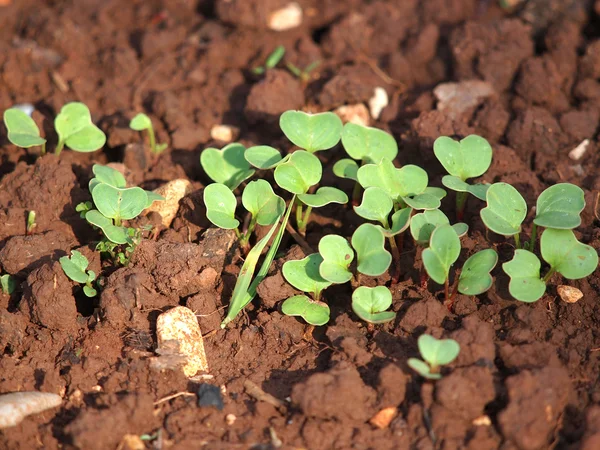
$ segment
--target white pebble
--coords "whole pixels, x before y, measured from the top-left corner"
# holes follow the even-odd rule
[[[240,130],[236,127],[229,125],[225,125],[219,124],[212,127],[210,133],[212,139],[225,143],[230,143],[236,140],[239,135]]]
[[[295,2],[291,2],[286,6],[271,13],[268,20],[268,27],[275,31],[282,31],[297,27],[302,23],[303,13],[301,6]]]
[[[62,399],[59,395],[51,393],[37,392],[16,392],[7,394],[0,395],[0,429],[16,426],[26,417],[30,415],[39,413],[57,406],[61,405]]]
[[[193,187],[190,181],[186,179],[175,179],[152,191],[164,197],[165,201],[155,201],[151,206],[146,209],[146,213],[153,212],[158,212],[162,218],[162,224],[167,228],[170,226],[178,211],[180,200],[193,191]]]
[[[369,126],[370,120],[369,112],[364,104],[358,103],[359,104],[345,105],[341,106],[335,109],[334,112],[345,123],[352,123],[358,125],[365,126]]]
[[[384,88],[380,87],[376,87],[374,90],[374,95],[370,98],[368,102],[370,110],[371,116],[375,120],[379,119],[380,115],[384,108],[388,106],[389,102],[388,94]]]
[[[567,303],[575,303],[583,297],[583,293],[578,289],[574,287],[565,285],[560,285],[557,287],[557,291],[562,300]]]
[[[569,158],[576,161],[582,158],[586,151],[590,143],[589,139],[585,139],[576,147],[568,153]]]

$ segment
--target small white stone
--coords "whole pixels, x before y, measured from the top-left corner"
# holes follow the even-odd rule
[[[218,124],[212,127],[210,133],[212,139],[225,143],[230,143],[236,140],[239,135],[240,130],[236,127],[229,125]]]
[[[225,418],[226,423],[230,426],[234,424],[237,419],[237,417],[233,414],[227,414]]]
[[[179,306],[159,315],[157,322],[157,339],[159,348],[168,341],[177,341],[179,348],[179,353],[186,358],[186,362],[183,366],[183,372],[188,377],[193,377],[198,371],[208,371],[208,365],[204,348],[202,334],[195,314],[189,309],[183,306]]]
[[[369,126],[370,120],[369,112],[364,104],[358,103],[359,104],[345,105],[341,106],[334,110],[334,113],[345,123],[352,123],[358,125],[365,126]]]
[[[557,291],[562,300],[567,303],[575,303],[583,297],[583,293],[578,289],[574,287],[565,285],[560,285],[557,287]]]
[[[162,218],[162,224],[167,228],[170,226],[178,211],[180,200],[193,191],[193,187],[190,181],[186,179],[175,179],[152,191],[164,197],[165,201],[155,201],[151,206],[146,209],[146,213],[153,212],[158,212]]]
[[[483,415],[473,420],[472,424],[476,426],[490,426],[492,423],[490,417],[486,415]]]
[[[268,27],[275,31],[282,31],[297,27],[302,23],[303,13],[301,6],[295,2],[291,2],[286,6],[271,13],[268,20]]]
[[[378,120],[383,109],[388,106],[389,102],[388,94],[384,88],[380,87],[376,87],[374,90],[374,95],[370,98],[368,102],[371,115],[372,119]]]
[[[438,101],[437,110],[442,111],[451,119],[455,119],[459,117],[467,111],[478,106],[487,98],[493,96],[495,93],[493,86],[488,82],[480,80],[467,80],[467,81],[443,83],[436,86],[433,92]]]
[[[572,150],[570,151],[568,155],[570,159],[577,161],[582,158],[586,151],[590,143],[589,139],[585,139],[576,147]]]
[[[0,429],[16,426],[26,417],[30,415],[39,413],[58,406],[62,404],[62,399],[58,394],[39,392],[17,392],[0,395]]]

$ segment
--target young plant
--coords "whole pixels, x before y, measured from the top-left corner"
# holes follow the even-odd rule
[[[286,51],[284,45],[278,45],[270,55],[266,58],[264,66],[258,66],[253,68],[252,72],[257,75],[263,75],[267,70],[275,68],[280,61],[281,61],[284,56]]]
[[[489,169],[492,159],[492,148],[484,138],[474,135],[470,135],[460,141],[456,141],[448,137],[439,137],[434,143],[434,152],[437,158],[449,174],[442,178],[442,184],[446,187],[457,192],[456,199],[457,220],[462,222],[468,193],[482,200],[486,200],[486,192],[489,185],[481,184],[468,184],[467,179],[481,176]]]
[[[328,305],[320,300],[322,291],[334,283],[326,280],[320,275],[319,268],[323,260],[319,253],[314,253],[301,260],[287,261],[283,266],[283,274],[285,278],[292,286],[301,291],[310,294],[310,297],[306,295],[296,295],[285,300],[282,305],[282,312],[287,315],[292,316],[300,316],[308,323],[315,326],[325,325],[329,320],[330,312]]]
[[[310,114],[300,111],[285,111],[280,118],[280,128],[291,142],[297,146],[311,153],[329,149],[335,146],[340,140],[343,127],[341,119],[335,114],[331,112],[327,112],[315,114]]]
[[[87,270],[89,263],[86,257],[78,251],[74,250],[71,253],[71,257],[65,256],[61,257],[59,261],[64,272],[70,279],[80,284],[84,284],[83,289],[84,294],[89,297],[93,297],[97,295],[97,291],[92,284],[96,279],[95,271]]]
[[[519,192],[509,184],[505,183],[495,183],[488,188],[486,195],[487,206],[481,210],[480,215],[482,220],[487,228],[496,233],[508,237],[513,236],[517,248],[521,248],[520,235],[522,223],[527,214],[527,204]]]
[[[1,276],[0,277],[0,288],[4,294],[10,295],[15,291],[17,284],[14,278],[9,274],[5,274]]]
[[[525,302],[535,302],[545,293],[546,284],[555,273],[560,273],[563,277],[571,280],[584,278],[590,275],[598,266],[598,255],[595,249],[578,241],[572,231],[568,229],[556,229],[548,228],[543,232],[540,243],[542,257],[550,266],[544,277],[540,277],[541,262],[535,254],[527,250],[517,249],[512,260],[503,264],[503,270],[510,277],[509,292],[516,299]]]
[[[392,305],[392,295],[389,289],[385,286],[369,287],[360,286],[352,293],[352,308],[356,315],[366,322],[373,324],[385,323],[395,319],[396,313],[392,311],[386,311]]]
[[[167,143],[161,143],[157,144],[156,140],[156,136],[154,130],[151,120],[146,114],[142,113],[138,113],[130,122],[129,127],[136,131],[140,131],[147,130],[148,132],[150,148],[153,154],[159,154],[163,152],[167,147]]]
[[[28,235],[32,234],[37,225],[36,222],[36,213],[33,209],[28,212],[26,226],[26,235]]]
[[[201,153],[200,158],[201,165],[205,172],[214,182],[224,184],[233,192],[243,182],[251,177],[256,171],[250,167],[250,163],[246,160],[245,155],[246,150],[244,146],[238,143],[230,143],[221,150],[214,148],[207,148]]]
[[[434,281],[439,284],[444,285],[445,299],[447,303],[451,302],[449,279],[449,273],[452,266],[457,260],[459,256],[461,248],[460,240],[456,232],[452,226],[448,224],[443,224],[436,227],[431,234],[429,245],[422,253],[422,260],[428,275]]]
[[[3,116],[4,122],[8,132],[7,138],[12,144],[22,148],[30,148],[36,146],[41,146],[41,153],[46,154],[46,139],[42,138],[38,127],[34,120],[26,113],[19,108],[13,107],[5,111]]]
[[[302,69],[290,62],[286,63],[286,66],[291,73],[299,79],[301,83],[306,84],[310,81],[312,72],[321,64],[321,60],[316,60],[309,64],[303,69]]]
[[[460,345],[455,340],[449,339],[445,339],[439,340],[430,335],[424,334],[418,338],[418,348],[423,360],[412,358],[408,358],[408,365],[425,378],[435,380],[441,379],[440,370],[441,366],[447,365],[456,359],[460,351]]]
[[[483,293],[490,289],[493,283],[493,279],[490,273],[496,265],[498,260],[498,256],[495,250],[491,249],[485,249],[476,253],[469,257],[463,266],[459,276],[457,288],[460,293],[466,295],[478,295]]]

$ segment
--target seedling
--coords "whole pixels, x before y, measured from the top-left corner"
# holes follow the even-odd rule
[[[374,324],[386,323],[392,320],[396,317],[396,313],[388,310],[392,303],[392,295],[389,289],[384,286],[378,286],[373,288],[361,286],[352,293],[352,308],[356,315],[366,322]]]
[[[578,241],[572,231],[567,229],[555,229],[549,228],[543,232],[540,243],[542,258],[551,266],[544,277],[540,278],[541,263],[535,254],[526,250],[516,250],[512,260],[503,264],[504,271],[510,277],[509,292],[518,300],[526,302],[535,302],[544,294],[547,283],[554,273],[559,273],[567,279],[580,279],[588,276],[598,267],[598,255],[595,249]]]
[[[489,187],[486,194],[487,206],[481,210],[480,215],[486,227],[495,233],[509,237],[514,236],[517,249],[521,247],[520,239],[521,225],[527,214],[527,204],[519,192],[513,187],[506,183],[495,183]]]
[[[418,345],[419,351],[423,360],[413,358],[409,358],[408,365],[425,378],[435,380],[441,379],[440,370],[441,366],[447,365],[456,359],[460,351],[460,346],[455,340],[449,339],[445,339],[439,340],[430,335],[424,334],[418,338]]]
[[[451,302],[449,283],[449,272],[451,267],[455,263],[459,256],[461,248],[460,240],[456,232],[452,226],[448,224],[441,224],[432,233],[430,238],[429,247],[423,250],[422,255],[423,264],[430,278],[439,284],[444,285],[446,302]]]
[[[26,231],[26,235],[30,235],[36,227],[37,226],[36,221],[36,212],[32,210],[30,211],[29,211],[27,216]]]
[[[167,144],[163,143],[157,144],[154,129],[150,118],[146,114],[142,113],[138,113],[130,122],[129,127],[136,131],[140,131],[147,130],[148,132],[150,148],[153,154],[160,154],[167,148]]]
[[[74,250],[71,253],[71,257],[65,256],[61,257],[59,261],[64,272],[70,279],[80,284],[84,284],[83,289],[84,294],[89,297],[93,297],[97,295],[97,293],[92,284],[96,279],[95,271],[87,270],[89,263],[87,258],[78,251]]]
[[[301,260],[287,261],[283,266],[283,275],[288,282],[297,289],[310,294],[310,297],[306,295],[297,295],[289,298],[282,303],[282,312],[287,315],[294,316],[300,316],[308,323],[316,326],[323,325],[329,321],[330,312],[327,304],[321,301],[321,295],[322,291],[333,284],[333,283],[322,278],[319,272],[320,264],[324,261],[319,253],[314,253]]]
[[[469,257],[463,266],[458,281],[458,292],[467,295],[478,295],[483,293],[490,289],[493,283],[493,279],[490,273],[496,265],[498,260],[498,254],[492,249],[485,249],[476,253]]]
[[[263,75],[267,70],[275,68],[280,61],[281,61],[285,54],[285,46],[280,45],[266,58],[264,66],[258,66],[252,69],[252,72],[257,75]]]
[[[456,141],[448,137],[439,137],[434,143],[434,152],[437,158],[449,174],[442,178],[442,183],[446,187],[457,192],[456,199],[457,220],[462,222],[468,192],[482,200],[486,200],[486,192],[489,185],[481,184],[472,185],[466,182],[470,178],[478,177],[484,174],[490,166],[492,159],[492,148],[486,140],[476,135],[470,135],[460,141]]]
[[[238,143],[230,143],[221,150],[214,148],[206,148],[201,154],[200,159],[201,165],[205,172],[214,182],[223,184],[233,191],[244,181],[251,177],[255,173],[255,169],[251,169],[250,165],[244,156],[246,150],[244,146]]]
[[[59,156],[65,145],[72,150],[80,152],[93,152],[103,147],[106,141],[106,136],[97,126],[92,123],[90,111],[84,103],[72,102],[63,106],[60,112],[55,119],[55,128],[58,135],[58,143],[54,153]]]
[[[286,63],[286,66],[290,72],[300,80],[304,85],[310,81],[312,72],[321,64],[321,60],[316,60],[309,64],[303,69],[302,69],[290,62]]]
[[[0,287],[3,293],[9,295],[10,295],[15,291],[17,284],[14,278],[9,274],[5,274],[1,276],[0,277]]]
[[[5,111],[3,116],[4,122],[8,132],[7,138],[12,144],[22,148],[30,148],[36,146],[41,146],[41,153],[46,154],[46,139],[40,137],[40,132],[34,120],[27,114],[19,108],[13,107]]]
[[[343,127],[341,119],[335,114],[331,112],[327,112],[315,114],[310,114],[300,111],[285,111],[280,118],[280,128],[291,142],[297,146],[311,153],[329,149],[337,145],[340,140]]]

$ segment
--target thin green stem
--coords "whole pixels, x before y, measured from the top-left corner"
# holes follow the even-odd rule
[[[546,283],[548,281],[556,271],[555,269],[551,267],[547,274],[541,279]]]
[[[353,206],[357,206],[360,204],[362,189],[361,185],[357,182],[356,181],[353,188],[352,197],[352,204]]]
[[[537,237],[537,226],[534,221],[532,227],[531,236],[529,244],[529,251],[531,251],[533,252],[535,246],[535,242]]]
[[[445,295],[445,299],[447,302],[450,301],[450,295],[449,282],[449,278],[447,277],[445,281],[444,289]]]
[[[157,153],[156,148],[156,139],[154,130],[152,125],[150,125],[148,129],[149,137],[149,141],[151,152],[155,154]]]
[[[306,228],[312,211],[312,207],[311,206],[307,206],[302,220],[304,227],[305,230]]]
[[[521,249],[520,235],[521,234],[517,233],[512,237],[514,237],[515,243],[517,249]]]
[[[456,214],[457,220],[458,222],[462,222],[464,217],[464,213],[467,199],[468,199],[468,192],[457,192],[456,195]]]
[[[122,219],[118,218],[116,218],[114,219],[115,223],[115,226],[119,227],[122,226]]]
[[[45,155],[46,153],[46,142],[44,142],[41,146],[41,155]]]
[[[55,154],[57,157],[61,155],[60,154],[64,146],[64,141],[59,140],[59,141],[55,150]]]

